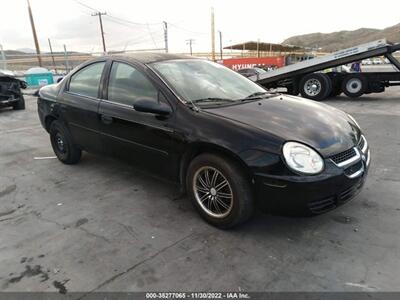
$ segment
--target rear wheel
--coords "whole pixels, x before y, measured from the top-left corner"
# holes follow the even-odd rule
[[[300,92],[303,97],[314,100],[318,101],[326,99],[330,94],[332,90],[332,84],[329,76],[323,73],[313,73],[305,76],[301,79],[300,84]]]
[[[365,93],[367,88],[367,81],[365,78],[362,74],[353,74],[346,76],[342,83],[342,89],[345,94],[349,97],[350,97],[354,98],[359,97]]]
[[[81,150],[77,146],[73,144],[72,138],[67,128],[61,122],[56,120],[51,123],[50,128],[50,138],[52,147],[58,159],[62,162],[66,164],[74,164],[78,163],[81,157]]]
[[[200,214],[206,221],[215,226],[221,228],[229,228],[244,222],[250,218],[253,212],[254,204],[250,184],[244,173],[236,163],[213,154],[202,154],[193,159],[189,166],[186,180],[187,190],[193,204]]]
[[[297,81],[293,81],[291,85],[289,85],[285,88],[287,88],[287,93],[291,95],[297,96],[299,93],[299,88],[298,83]]]
[[[13,109],[16,110],[24,110],[25,108],[25,100],[23,96],[21,94],[20,99],[17,103],[13,105]]]

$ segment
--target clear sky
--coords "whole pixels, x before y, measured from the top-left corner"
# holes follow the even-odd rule
[[[191,38],[195,40],[193,47],[194,52],[203,51],[210,51],[210,9],[214,6],[216,30],[222,31],[224,46],[245,41],[259,39],[266,42],[281,42],[290,36],[315,32],[330,32],[342,30],[352,30],[362,27],[376,28],[380,29],[400,23],[400,0],[388,0],[384,1],[360,0],[311,0],[307,1],[285,0],[276,1],[258,0],[236,1],[228,0],[54,0],[30,0],[42,51],[48,51],[47,37],[51,39],[55,51],[61,51],[64,43],[69,50],[98,52],[102,50],[98,18],[91,16],[95,9],[110,14],[103,17],[107,48],[111,50],[160,48],[164,46],[162,21],[169,22],[169,47],[172,52],[188,51],[186,40]],[[5,49],[34,48],[27,10],[26,0],[3,0],[0,16],[0,43]]]

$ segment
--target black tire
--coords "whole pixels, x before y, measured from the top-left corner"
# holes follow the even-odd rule
[[[325,100],[330,94],[332,90],[332,83],[328,75],[321,73],[312,73],[308,74],[301,79],[299,86],[302,97],[317,101]]]
[[[57,157],[62,163],[67,164],[74,164],[78,163],[81,157],[81,151],[73,142],[71,135],[68,130],[62,122],[56,120],[51,123],[49,132],[50,136],[51,143],[53,150]]]
[[[288,86],[287,87],[287,93],[290,95],[297,96],[299,93],[299,88],[297,82],[293,82],[292,85]]]
[[[24,110],[25,108],[25,100],[22,94],[20,97],[20,99],[17,103],[13,105],[13,109],[16,110]]]
[[[345,77],[343,81],[341,86],[342,90],[347,96],[352,98],[356,98],[361,96],[366,92],[368,83],[365,77],[361,74],[350,74]]]
[[[206,153],[198,156],[193,159],[188,168],[186,179],[186,185],[188,193],[192,203],[204,220],[216,227],[227,229],[240,224],[246,221],[252,216],[254,209],[254,201],[250,184],[241,168],[235,163],[218,155]],[[208,193],[195,188],[195,184],[200,183],[199,176],[208,170],[216,170],[221,174],[216,179],[214,185],[210,184],[210,189],[204,188]],[[209,215],[214,208],[214,214],[218,214],[217,206],[219,206],[221,214],[218,216]],[[217,189],[223,184],[223,179],[229,183],[225,187]],[[214,192],[217,193],[212,196],[213,192],[211,186],[215,186]],[[230,190],[231,198],[226,197]],[[224,206],[220,205],[221,201],[226,205]],[[209,183],[214,177],[210,176]],[[217,197],[219,193],[222,197]],[[199,200],[204,197],[204,201]],[[225,208],[229,206],[229,210]],[[210,208],[205,208],[206,205]]]

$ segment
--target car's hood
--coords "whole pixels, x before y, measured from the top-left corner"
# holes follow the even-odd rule
[[[298,97],[280,95],[258,101],[210,109],[206,112],[222,117],[237,121],[259,129],[269,133],[287,141],[298,141],[311,146],[318,151],[325,157],[335,154],[348,149],[355,145],[359,137],[360,133],[359,129],[348,116],[344,112],[324,104]]]

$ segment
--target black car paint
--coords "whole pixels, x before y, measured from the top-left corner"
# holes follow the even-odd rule
[[[213,108],[197,108],[184,103],[151,68],[151,61],[123,58],[107,57],[88,62],[76,68],[58,84],[40,89],[38,101],[38,113],[43,126],[48,130],[50,122],[55,119],[61,120],[71,131],[74,141],[81,148],[88,151],[109,154],[129,160],[163,177],[179,183],[184,186],[186,169],[192,157],[200,152],[217,152],[238,163],[246,173],[254,186],[255,194],[259,203],[268,210],[282,212],[295,210],[308,211],[307,204],[311,201],[337,195],[350,187],[361,185],[366,176],[353,180],[346,177],[341,169],[329,161],[329,156],[356,146],[361,133],[355,123],[344,113],[331,107],[300,98],[281,95],[255,101]],[[172,114],[167,117],[135,111],[133,107],[112,102],[107,100],[107,83],[112,61],[124,62],[139,68],[159,90],[163,102],[171,106]],[[325,168],[321,174],[309,176],[297,174],[287,167],[282,156],[282,147],[285,142],[290,140],[302,142],[312,147],[321,154],[325,162]],[[74,95],[66,91],[71,76],[82,67],[101,60],[107,61],[99,91],[98,99]],[[159,60],[168,59],[182,59],[175,56],[160,56]]]

